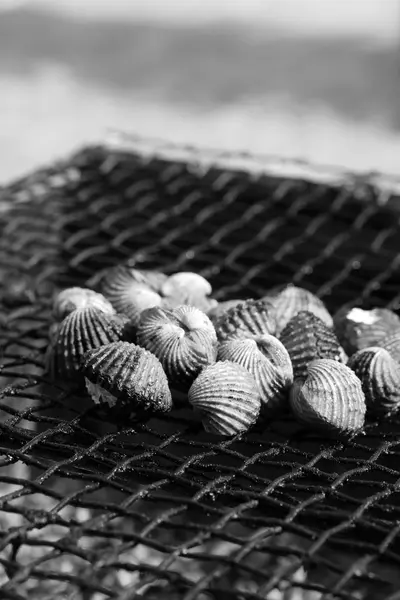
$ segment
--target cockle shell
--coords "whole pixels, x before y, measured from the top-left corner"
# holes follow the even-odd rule
[[[250,338],[228,340],[219,346],[218,359],[230,361],[241,365],[251,373],[258,384],[261,396],[261,410],[268,413],[285,406],[293,380],[293,370],[289,354],[281,342],[274,336],[266,334],[262,336],[254,336]]]
[[[316,359],[328,358],[334,360],[341,361],[343,354],[339,343],[332,329],[327,326],[322,320],[312,313],[307,311],[301,311],[292,318],[281,333],[280,340],[288,351],[293,365],[294,377],[306,377],[307,373],[307,368],[310,362]]]
[[[106,404],[128,418],[146,413],[168,412],[172,407],[172,399],[167,379],[161,364],[155,356],[146,350],[134,344],[120,341],[108,344],[92,350],[85,354],[80,367],[82,373],[85,377],[87,388],[95,404]]]
[[[236,299],[231,299],[233,300],[228,300],[217,303],[216,305],[207,312],[207,315],[213,323],[216,323],[219,318],[229,309],[238,305],[244,302],[244,300]]]
[[[170,382],[178,389],[186,391],[202,369],[216,360],[217,354],[217,341],[215,329],[209,318],[201,311],[194,307],[184,305],[171,310],[164,309],[157,307],[144,311],[141,316],[137,332],[137,341],[141,346],[154,353],[160,361]]]
[[[377,346],[381,347],[387,350],[395,361],[400,364],[400,329],[395,331],[391,334],[378,341]]]
[[[313,428],[341,435],[352,435],[361,430],[364,424],[366,409],[365,399],[360,380],[350,368],[336,361],[329,359],[319,359],[311,362],[308,367],[308,373],[306,379],[296,379],[290,395],[290,402],[293,413],[299,421]]]
[[[54,299],[53,306],[53,314],[55,319],[59,322],[63,320],[66,316],[76,309],[80,309],[92,306],[108,314],[113,314],[115,311],[112,305],[103,295],[88,288],[74,287],[70,288],[67,288],[59,292]]]
[[[249,299],[227,310],[217,321],[215,325],[218,339],[221,342],[234,338],[243,338],[252,335],[275,334],[276,326],[275,318],[273,314],[273,305],[268,301],[262,299],[258,300]]]
[[[200,414],[204,428],[207,432],[226,436],[231,436],[247,430],[255,423],[259,415],[261,405],[260,394],[256,381],[250,373],[243,366],[227,361],[222,361],[206,367],[199,375],[190,388],[188,395],[189,402],[196,412]]]
[[[395,361],[386,349],[377,347],[371,347],[358,351],[349,358],[348,367],[352,369],[361,381],[365,397],[368,410],[375,413],[390,412],[396,410],[400,407],[400,364]]]
[[[167,276],[160,272],[154,271],[142,271],[123,265],[119,265],[110,269],[106,274],[102,282],[102,289],[103,293],[110,301],[118,313],[124,314],[132,321],[134,325],[138,324],[141,312],[146,309],[155,306],[160,306],[162,303],[161,288],[163,284],[167,279]]]
[[[84,355],[88,350],[119,340],[124,336],[127,319],[122,316],[114,314],[107,314],[98,308],[89,307],[75,310],[62,321],[58,331],[50,363],[50,369],[53,375],[66,380],[78,378],[79,365]]]
[[[345,351],[350,355],[359,350],[365,348],[380,345],[379,342],[396,330],[400,330],[400,319],[393,311],[383,308],[377,308],[370,310],[366,310],[356,307],[351,309],[345,308],[340,310],[334,316],[334,326],[336,334]]]
[[[277,335],[283,330],[286,325],[295,315],[301,311],[307,311],[312,313],[322,320],[328,327],[333,327],[333,320],[324,303],[314,294],[306,289],[291,284],[274,288],[271,288],[264,298],[273,302],[275,309],[274,314],[277,325]]]
[[[217,301],[208,297],[212,292],[212,288],[209,282],[205,278],[198,274],[191,272],[178,272],[168,277],[161,287],[161,294],[164,298],[162,307],[171,309],[183,305],[188,305],[193,306],[205,312],[207,312],[219,304]]]

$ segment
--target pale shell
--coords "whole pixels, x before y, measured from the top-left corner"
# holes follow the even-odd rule
[[[293,381],[293,370],[289,354],[281,342],[274,336],[266,334],[262,336],[255,336],[251,338],[230,340],[220,345],[217,359],[230,361],[238,364],[245,368],[251,373],[258,384],[261,396],[261,410],[266,414],[286,406],[289,392]]]
[[[58,330],[56,339],[49,363],[51,373],[55,377],[59,376],[61,379],[78,381],[79,366],[80,362],[87,351],[121,339],[125,334],[127,322],[126,318],[115,314],[107,314],[97,308],[90,307],[75,310],[63,320]]]
[[[161,294],[164,299],[162,304],[164,308],[172,309],[182,305],[188,305],[193,306],[207,313],[210,310],[217,306],[218,302],[208,297],[212,292],[212,288],[209,282],[205,278],[198,274],[191,272],[178,272],[168,277],[161,287]]]
[[[333,327],[333,320],[324,303],[314,294],[306,289],[290,284],[286,286],[281,286],[271,289],[264,298],[273,302],[275,309],[274,313],[277,325],[276,335],[277,335],[283,330],[286,325],[295,315],[301,311],[307,311],[312,313],[322,320],[328,327]]]
[[[103,293],[110,301],[117,312],[124,314],[131,320],[134,325],[138,324],[141,312],[146,309],[152,307],[162,305],[162,297],[160,292],[163,282],[167,281],[167,276],[159,272],[141,271],[124,265],[120,265],[109,270],[103,279],[102,284],[102,289]]]
[[[316,359],[328,358],[339,361],[343,360],[343,353],[335,334],[322,320],[312,313],[305,311],[301,311],[292,318],[281,333],[280,340],[288,351],[293,365],[294,377],[306,377],[308,364]]]
[[[163,413],[169,411],[172,407],[172,399],[166,376],[160,363],[154,355],[139,346],[126,342],[115,342],[90,351],[84,357],[81,363],[81,372],[85,376],[88,390],[96,404],[106,404],[128,418],[153,413]]]
[[[61,321],[74,310],[89,307],[94,307],[108,314],[113,314],[115,311],[112,305],[103,295],[88,288],[74,287],[67,288],[59,292],[54,299],[53,306],[53,313],[54,317],[57,321]]]
[[[350,356],[357,351],[364,348],[380,345],[380,341],[398,329],[400,334],[400,319],[392,310],[381,308],[377,308],[370,310],[366,310],[356,307],[351,309],[347,308],[342,309],[335,314],[334,319],[334,325],[336,334],[346,353]]]
[[[376,413],[391,412],[400,408],[400,364],[394,360],[387,350],[377,347],[371,347],[359,351],[351,356],[349,360],[348,365],[355,373],[361,381],[365,397],[368,410]]]
[[[364,424],[366,409],[365,399],[360,380],[350,368],[336,361],[329,359],[314,360],[309,364],[307,378],[295,380],[290,396],[290,402],[293,413],[299,421],[315,429],[345,436],[354,434],[362,430]]]
[[[377,346],[381,347],[387,350],[395,361],[400,364],[400,329],[380,340],[377,344]]]
[[[137,340],[140,345],[155,354],[160,361],[172,385],[181,390],[187,390],[202,369],[206,366],[215,362],[217,355],[217,341],[215,329],[209,318],[201,311],[194,307],[184,305],[171,310],[167,310],[157,307],[149,309],[142,313],[137,332]]]
[[[259,389],[254,378],[243,366],[227,361],[222,361],[207,367],[201,372],[190,388],[188,395],[189,402],[195,411],[200,414],[204,428],[209,433],[226,436],[232,436],[247,430],[256,422],[259,415],[261,404]]]
[[[262,299],[258,300],[249,299],[227,310],[217,321],[215,326],[219,342],[223,342],[233,338],[242,338],[254,335],[274,334],[276,330],[276,324],[273,312],[274,307],[270,302]]]

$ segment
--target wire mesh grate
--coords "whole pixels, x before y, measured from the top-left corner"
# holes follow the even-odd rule
[[[210,280],[218,299],[258,297],[274,285],[292,281],[319,294],[333,311],[347,303],[400,308],[399,199],[367,181],[346,178],[338,184],[222,166],[217,161],[187,160],[165,153],[145,153],[99,146],[86,148],[66,161],[0,189],[0,335],[1,339],[0,444],[0,589],[3,598],[129,599],[134,598],[313,600],[394,599],[400,586],[400,417],[367,425],[365,434],[348,443],[328,441],[306,432],[288,416],[234,439],[222,440],[204,432],[192,413],[184,409],[120,431],[96,415],[88,399],[45,378],[43,370],[53,291],[74,284],[97,285],[103,269],[127,258],[138,267],[197,271]]]

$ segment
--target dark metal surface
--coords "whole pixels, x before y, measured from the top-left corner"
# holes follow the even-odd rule
[[[139,267],[197,271],[209,279],[218,299],[260,296],[271,286],[291,281],[318,293],[333,312],[346,303],[400,308],[399,199],[368,181],[350,178],[333,183],[286,177],[213,164],[202,160],[187,162],[174,153],[134,152],[91,146],[64,162],[0,190],[0,335],[1,341],[0,420],[0,596],[6,598],[128,599],[132,598],[313,599],[394,599],[400,584],[400,416],[378,423],[368,422],[365,434],[347,443],[326,440],[306,432],[289,417],[234,439],[223,440],[204,433],[190,410],[175,411],[172,415],[118,432],[92,411],[89,400],[44,378],[43,368],[53,291],[68,285],[90,283],[95,288],[102,269],[128,258]]]

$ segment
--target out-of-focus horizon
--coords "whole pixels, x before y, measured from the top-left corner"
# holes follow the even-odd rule
[[[101,139],[111,129],[221,149],[250,151],[297,158],[359,170],[400,171],[399,43],[400,0],[193,0],[167,2],[160,0],[14,0],[0,0],[0,147],[2,152],[0,183],[61,157],[84,144]]]

